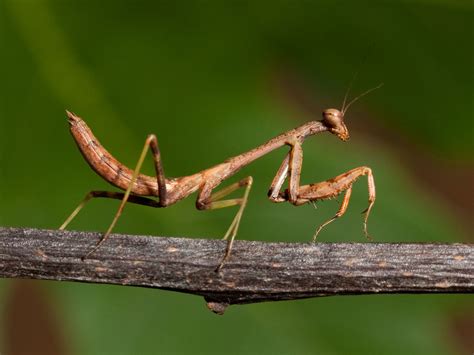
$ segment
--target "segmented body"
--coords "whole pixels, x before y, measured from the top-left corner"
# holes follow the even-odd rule
[[[192,175],[175,178],[166,178],[167,206],[175,203],[200,189],[212,189],[231,176],[235,174],[243,167],[271,151],[288,144],[290,140],[298,139],[302,142],[306,136],[329,130],[319,121],[312,121],[278,136],[264,144],[243,154],[228,159],[222,163]],[[94,171],[104,179],[113,185],[123,190],[127,189],[132,179],[133,171],[115,158],[102,146],[85,122],[79,117],[69,112],[68,116],[71,134],[85,159]],[[159,196],[157,177],[139,174],[131,190],[133,194],[140,196]]]

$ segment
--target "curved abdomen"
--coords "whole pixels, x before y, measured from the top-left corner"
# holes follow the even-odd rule
[[[113,185],[125,191],[130,184],[133,171],[121,163],[115,158],[101,145],[85,122],[79,117],[72,113],[67,112],[70,125],[70,131],[76,143],[85,159],[92,169],[104,179]],[[133,194],[145,196],[158,196],[158,186],[156,178],[147,175],[139,174],[135,183],[132,189]]]

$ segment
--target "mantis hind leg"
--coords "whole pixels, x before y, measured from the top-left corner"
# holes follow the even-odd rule
[[[223,257],[220,263],[216,269],[217,273],[221,270],[231,253],[233,243],[239,227],[242,215],[247,203],[250,190],[254,179],[250,176],[211,194],[212,188],[208,188],[204,187],[200,194],[196,203],[197,209],[204,210],[216,209],[240,205],[240,207],[223,238],[227,243],[226,249]],[[245,187],[244,196],[241,198],[229,199],[221,200],[223,198],[241,187]]]
[[[59,228],[59,230],[64,230],[86,204],[88,202],[93,198],[107,198],[123,200],[125,194],[120,192],[102,191],[90,191],[71,214]],[[159,202],[156,201],[150,198],[139,196],[132,195],[128,197],[128,202],[144,205],[152,207],[160,207]]]
[[[146,140],[130,181],[125,193],[118,193],[102,191],[93,191],[88,194],[79,205],[60,227],[60,229],[65,229],[66,227],[74,218],[90,199],[94,197],[105,197],[117,199],[121,199],[121,203],[109,227],[102,237],[98,242],[95,247],[86,254],[83,259],[87,258],[99,248],[101,244],[107,240],[122,213],[126,203],[129,201],[135,203],[156,207],[163,207],[166,203],[167,194],[166,187],[166,181],[162,165],[160,151],[159,151],[157,139],[155,135],[149,135]],[[157,177],[159,201],[158,202],[148,198],[131,195],[131,191],[135,184],[149,148],[151,149],[154,161],[155,169]]]

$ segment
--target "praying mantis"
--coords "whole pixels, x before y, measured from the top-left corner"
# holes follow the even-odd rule
[[[346,212],[351,195],[353,183],[360,177],[366,175],[368,180],[369,205],[364,211],[363,230],[366,237],[370,239],[367,229],[367,221],[376,197],[374,179],[371,168],[364,166],[355,168],[326,181],[300,186],[300,178],[303,156],[302,144],[306,138],[324,132],[330,132],[343,141],[349,140],[349,132],[344,122],[344,116],[351,104],[361,97],[381,86],[380,85],[365,92],[354,99],[346,106],[347,92],[341,110],[332,108],[324,110],[320,121],[311,121],[279,135],[265,143],[247,152],[230,158],[219,164],[192,175],[175,178],[166,177],[164,171],[157,137],[153,134],[148,135],[136,165],[133,170],[118,161],[101,145],[83,119],[71,112],[66,111],[72,136],[86,161],[95,172],[107,181],[125,192],[99,191],[90,191],[77,207],[60,227],[60,231],[66,228],[88,201],[94,198],[108,198],[121,200],[119,207],[109,227],[98,242],[83,258],[87,258],[99,248],[109,237],[127,202],[158,208],[163,208],[174,204],[198,191],[196,206],[197,210],[210,210],[236,206],[240,206],[223,238],[227,243],[225,251],[216,271],[220,271],[230,256],[234,240],[237,233],[253,181],[253,177],[249,176],[218,191],[213,192],[223,182],[254,161],[280,147],[288,146],[289,150],[282,162],[270,186],[267,197],[274,203],[288,202],[296,206],[335,197],[345,191],[342,203],[336,214],[317,228],[311,240],[315,241],[321,230]],[[152,154],[156,176],[139,174],[149,148]],[[231,193],[244,187],[243,198],[225,198]],[[288,178],[288,188],[282,189],[284,183]]]

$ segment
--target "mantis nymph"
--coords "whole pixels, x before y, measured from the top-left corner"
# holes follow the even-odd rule
[[[280,166],[271,184],[268,194],[269,199],[276,203],[288,202],[297,206],[334,197],[345,191],[344,198],[338,211],[333,217],[319,226],[314,233],[313,242],[324,227],[345,213],[350,199],[353,184],[359,176],[368,175],[369,204],[364,213],[363,231],[368,238],[367,221],[375,199],[375,185],[371,169],[364,166],[358,167],[326,181],[300,186],[300,177],[303,156],[302,143],[306,138],[322,132],[330,132],[343,141],[349,140],[349,133],[344,121],[344,116],[349,106],[360,97],[375,89],[373,88],[354,99],[346,107],[344,102],[342,109],[324,109],[322,120],[308,122],[296,128],[281,134],[252,150],[226,160],[222,163],[192,175],[175,178],[166,177],[162,163],[161,154],[156,136],[152,134],[147,137],[135,169],[130,169],[118,161],[101,145],[85,122],[79,116],[67,111],[72,135],[84,157],[94,171],[107,181],[126,192],[90,191],[59,229],[65,229],[71,221],[90,199],[97,197],[119,199],[121,203],[110,226],[97,244],[84,258],[88,257],[107,240],[123,210],[127,202],[162,208],[176,203],[197,191],[196,207],[200,210],[208,210],[234,206],[240,206],[223,239],[228,240],[225,252],[216,270],[221,269],[231,253],[233,243],[247,202],[253,179],[249,176],[218,191],[213,191],[224,181],[255,160],[282,146],[288,146],[290,149]],[[140,171],[148,149],[151,151],[157,176],[142,175]],[[241,198],[226,198],[231,192],[243,188],[244,192]],[[288,178],[288,189],[283,190],[282,186]]]

